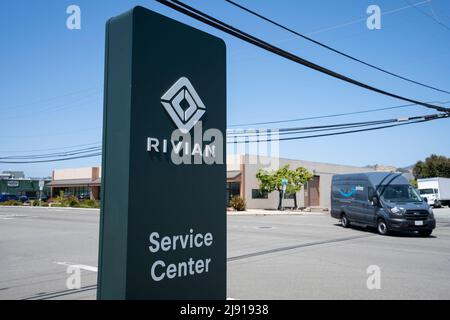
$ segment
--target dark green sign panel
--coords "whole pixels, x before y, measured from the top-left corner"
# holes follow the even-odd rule
[[[98,299],[226,299],[226,188],[225,146],[226,110],[226,83],[225,46],[222,40],[141,7],[136,7],[131,11],[109,20],[107,24],[102,182],[102,205],[100,223]]]

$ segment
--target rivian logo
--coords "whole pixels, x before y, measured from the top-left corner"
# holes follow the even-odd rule
[[[205,113],[206,108],[190,81],[186,77],[182,77],[176,81],[161,98],[161,103],[175,124],[180,130],[183,133],[188,133]]]

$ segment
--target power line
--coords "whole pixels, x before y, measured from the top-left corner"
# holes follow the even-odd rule
[[[271,130],[267,135],[274,135],[279,136],[297,134],[301,133],[302,134],[306,133],[317,132],[334,131],[338,130],[354,128],[363,127],[367,127],[395,122],[396,121],[386,121],[384,122],[368,124],[355,124],[344,126],[337,127],[333,127],[318,129],[303,130],[283,131]],[[250,133],[244,133],[240,135],[227,135],[227,139],[235,138],[256,137],[266,136],[265,133],[257,132]]]
[[[314,126],[298,127],[294,127],[280,128],[270,129],[273,131],[275,130],[279,132],[285,132],[298,131],[314,129],[318,129],[337,128],[349,126],[354,125],[367,125],[378,124],[388,122],[397,121],[397,119],[389,119],[385,120],[375,120],[362,122],[344,123],[340,124],[322,125]],[[236,130],[232,130],[227,133],[227,136],[234,136],[242,134],[247,135],[245,131],[242,131],[238,129]],[[251,131],[250,129],[250,132],[258,132],[256,131]],[[267,129],[262,129],[265,130]]]
[[[34,110],[30,112],[13,115],[8,117],[4,117],[3,119],[7,120],[20,118],[21,119],[27,118],[31,116],[34,117],[42,115],[45,115],[45,113],[50,111],[55,112],[62,110],[66,110],[78,106],[79,108],[85,107],[87,106],[98,98],[99,93],[91,93],[81,97],[79,97],[75,100],[70,101],[59,105],[54,106],[46,107],[40,110]],[[83,103],[83,106],[79,107],[79,103]]]
[[[85,144],[81,144],[69,146],[58,147],[41,149],[18,150],[0,150],[0,153],[23,153],[32,152],[49,151],[65,149],[69,149],[79,147],[85,147],[93,145],[97,145],[102,142],[96,141],[98,142],[94,142]]]
[[[19,105],[0,108],[0,110],[9,109],[15,109],[27,107],[31,105],[38,104],[51,101],[70,96],[79,94],[80,93],[85,92],[89,92],[94,90],[99,93],[99,87],[90,87],[92,88],[81,89],[76,91],[70,92],[57,96],[41,99],[31,102]]]
[[[331,26],[323,28],[320,29],[312,32],[309,32],[308,35],[314,35],[322,33],[340,28],[351,25],[356,23],[365,21],[367,20],[367,16],[361,18]],[[401,11],[408,9],[414,6],[419,6],[429,2],[426,0],[414,4],[405,6],[382,12],[382,16],[384,16]]]
[[[94,153],[80,156],[76,156],[63,158],[53,159],[47,160],[43,160],[23,161],[0,161],[0,163],[7,164],[23,164],[40,163],[55,162],[71,160],[77,159],[94,157],[101,156],[101,152],[97,152],[99,153]]]
[[[101,150],[101,146],[96,146],[92,147],[80,149],[78,149],[62,152],[53,153],[41,154],[34,154],[15,156],[8,156],[0,157],[0,159],[9,159],[11,160],[28,159],[47,158],[58,157],[76,155],[84,153],[87,153],[95,151],[99,151]]]
[[[323,125],[316,126],[298,127],[278,128],[270,130],[269,134],[276,134],[281,135],[299,133],[338,130],[349,128],[371,126],[390,123],[395,123],[404,122],[423,119],[431,119],[442,116],[442,114],[430,114],[432,115],[413,116],[407,117],[386,119],[380,120],[376,120],[361,122],[343,123],[341,124]],[[252,130],[248,131],[243,131],[237,130],[231,133],[227,133],[227,137],[236,137],[259,136],[269,133],[265,130],[261,131]]]
[[[430,104],[413,99],[405,97],[377,88],[341,74],[316,64],[270,44],[260,39],[248,34],[217,19],[212,17],[177,0],[155,0],[195,19],[203,22],[215,28],[223,31],[240,39],[287,59],[312,69],[344,81],[366,89],[375,92],[412,103],[418,104],[428,108],[434,109],[443,112],[450,113],[450,109]]]
[[[450,115],[444,114],[431,114],[433,115],[417,116],[401,119],[393,119],[373,121],[356,123],[309,127],[304,127],[301,129],[318,128],[314,130],[304,131],[300,132],[302,133],[333,130],[339,130],[361,126],[370,126],[379,125],[375,127],[353,130],[341,131],[330,133],[318,134],[303,136],[274,138],[251,140],[239,140],[227,141],[227,144],[246,143],[244,144],[259,142],[282,141],[295,140],[340,135],[361,132],[379,130],[399,126],[419,123],[431,121],[450,117]],[[85,158],[96,157],[102,155],[101,151],[93,153],[83,154],[94,150],[86,151],[77,153],[73,152],[73,153],[68,152],[62,157],[53,159],[37,160],[42,155],[35,155],[33,160],[23,161],[10,161],[13,160],[19,160],[26,156],[24,156],[7,158],[8,161],[0,161],[0,163],[9,164],[20,164],[43,163],[62,161]],[[293,129],[297,130],[300,128],[281,128],[280,130],[288,131]],[[391,122],[397,122],[393,124],[387,124]],[[297,132],[289,132],[288,134]],[[4,160],[4,158],[0,158],[0,160]],[[99,145],[98,148],[102,148]],[[93,150],[96,147],[92,147]]]
[[[375,127],[362,129],[337,132],[321,134],[302,136],[291,137],[279,138],[273,138],[275,139],[270,138],[261,140],[249,140],[231,141],[227,141],[227,144],[232,144],[243,143],[245,144],[262,142],[281,141],[296,140],[314,138],[330,136],[341,135],[368,131],[372,131],[401,126],[432,121],[436,120],[450,117],[450,116],[441,114],[439,115],[435,115],[435,117],[412,121],[411,122],[399,123],[392,124]]]
[[[407,118],[379,120],[373,121],[357,122],[337,124],[315,126],[282,128],[272,129],[270,133],[273,133],[275,129],[278,135],[284,135],[300,133],[314,132],[336,130],[358,127],[379,125],[388,123],[413,120],[423,118],[429,118],[436,115],[429,116],[418,116]],[[53,158],[64,157],[88,153],[95,151],[101,151],[102,146],[97,144],[98,145],[64,151],[60,151],[51,153],[27,154],[23,155],[15,155],[1,156],[0,160],[13,160],[34,159]],[[244,132],[237,131],[226,134],[229,137],[238,137],[242,136],[246,137],[255,135],[260,136],[264,133],[258,132]],[[66,146],[61,149],[67,148]]]
[[[48,137],[66,135],[68,135],[81,132],[88,131],[97,130],[102,128],[101,126],[97,126],[97,127],[86,128],[77,130],[68,131],[61,133],[52,134],[34,135],[13,136],[0,136],[0,140],[2,138],[31,138]]]
[[[319,34],[334,30],[354,24],[362,22],[366,22],[367,16],[360,18],[330,26],[321,28],[307,33],[308,36],[316,35]],[[389,10],[381,12],[381,16],[386,16],[395,13],[408,9],[414,6],[420,6],[424,4],[429,3],[429,0],[425,0],[412,5],[408,5]],[[277,44],[287,41],[289,41],[297,38],[297,36],[291,37],[275,41],[274,43]],[[234,53],[241,50],[233,50]],[[430,5],[431,7],[431,2]]]
[[[228,125],[228,127],[250,126],[271,124],[282,123],[296,122],[300,121],[313,120],[327,118],[337,117],[349,115],[361,114],[381,111],[390,110],[409,107],[418,105],[416,104],[406,104],[404,105],[400,105],[389,107],[370,109],[359,111],[350,112],[333,114],[320,116],[316,116],[301,118],[290,119],[270,121],[263,122],[245,123]],[[426,102],[429,103],[436,103],[445,104],[450,103],[450,101],[439,102],[439,101]]]
[[[350,55],[343,52],[323,43],[313,39],[292,29],[254,11],[235,2],[231,0],[223,0],[228,3],[247,12],[282,29],[298,36],[304,39],[338,54],[352,60],[382,72],[403,80],[437,91],[445,93],[450,94],[450,92],[445,90],[434,87],[417,81],[410,79],[369,63]]]

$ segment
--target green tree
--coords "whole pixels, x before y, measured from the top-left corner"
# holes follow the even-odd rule
[[[443,177],[450,178],[450,159],[444,156],[440,156],[433,154],[424,160],[426,161],[418,161],[415,165],[413,169],[413,174],[416,179],[435,177]]]
[[[297,209],[297,201],[296,192],[300,191],[304,184],[309,181],[313,178],[313,174],[303,167],[299,167],[294,170],[289,170],[289,165],[285,165],[274,172],[271,172],[261,169],[257,172],[256,177],[259,181],[259,187],[261,192],[265,192],[270,193],[274,191],[278,191],[279,197],[278,209],[281,209],[283,193],[282,192],[282,180],[287,178],[288,182],[286,189],[286,193],[294,195],[294,205]]]

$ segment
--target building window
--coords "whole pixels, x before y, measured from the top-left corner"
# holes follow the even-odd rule
[[[240,194],[240,183],[238,182],[228,182],[227,185],[227,197],[228,201],[231,200],[232,197],[241,195]]]
[[[252,199],[268,199],[268,193],[266,191],[262,192],[258,189],[252,189]]]

